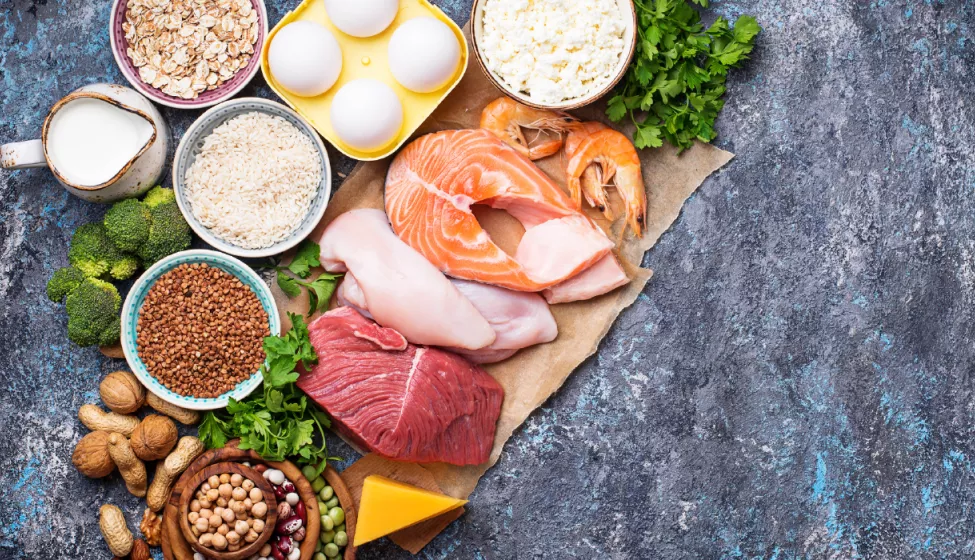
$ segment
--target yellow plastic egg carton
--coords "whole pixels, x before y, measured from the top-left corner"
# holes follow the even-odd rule
[[[352,37],[339,30],[328,18],[323,0],[304,0],[295,10],[285,15],[269,34],[261,52],[261,67],[263,75],[274,92],[315,127],[321,135],[345,155],[358,160],[367,161],[382,159],[398,150],[459,83],[466,71],[468,60],[468,44],[461,29],[438,8],[426,0],[400,0],[398,13],[391,25],[380,34],[365,38]],[[295,21],[310,21],[321,24],[331,31],[341,47],[343,59],[342,69],[337,81],[326,93],[315,97],[302,97],[291,94],[275,81],[269,69],[267,53],[276,33],[284,26]],[[433,17],[445,23],[453,32],[461,48],[461,56],[454,77],[447,85],[432,93],[416,93],[401,86],[394,78],[389,68],[387,47],[393,33],[402,23],[418,17]],[[400,98],[403,108],[403,124],[396,139],[386,147],[374,152],[368,152],[356,149],[343,142],[334,131],[330,116],[330,108],[335,94],[348,82],[365,78],[376,79],[388,85]]]

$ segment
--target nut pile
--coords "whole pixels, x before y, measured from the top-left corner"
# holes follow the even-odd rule
[[[268,316],[254,293],[236,278],[223,270],[203,264],[184,264],[162,275],[149,291],[140,312],[137,325],[137,349],[150,374],[171,390],[181,395],[205,398],[213,398],[225,393],[255,373],[264,361],[263,339],[270,335]]]
[[[245,546],[257,541],[264,530],[268,507],[261,489],[256,487],[255,483],[238,473],[224,473],[219,475],[212,475],[199,488],[189,506],[188,520],[192,531],[201,546],[220,551],[234,552]]]
[[[170,96],[186,99],[196,99],[202,92],[214,89],[233,78],[237,72],[247,67],[254,54],[254,48],[259,36],[258,13],[253,7],[251,0],[129,0],[126,8],[125,21],[122,26],[128,46],[127,55],[138,70],[142,81]]]

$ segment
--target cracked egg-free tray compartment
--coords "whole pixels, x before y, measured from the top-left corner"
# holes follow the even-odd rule
[[[439,9],[425,0],[400,0],[398,13],[391,25],[380,34],[366,38],[358,38],[345,34],[332,24],[327,15],[323,0],[304,0],[295,10],[285,15],[270,33],[261,54],[261,68],[265,79],[278,96],[315,127],[318,132],[340,151],[351,158],[364,161],[378,160],[396,152],[458,84],[466,71],[468,60],[468,44],[461,29]],[[294,21],[312,21],[323,25],[333,33],[342,50],[343,64],[341,74],[332,88],[322,95],[314,97],[302,97],[291,94],[276,82],[269,69],[267,58],[268,48],[281,28]],[[400,85],[394,78],[388,66],[387,46],[395,30],[403,23],[418,17],[433,17],[445,23],[453,32],[461,48],[461,56],[453,79],[439,90],[425,94],[413,92]],[[336,93],[348,82],[363,78],[376,79],[390,86],[400,99],[403,105],[404,121],[398,136],[385,148],[372,152],[358,150],[344,143],[334,131],[330,116],[331,103]]]

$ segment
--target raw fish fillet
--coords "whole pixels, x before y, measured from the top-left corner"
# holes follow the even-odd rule
[[[610,254],[582,273],[566,281],[551,287],[542,292],[548,303],[553,304],[586,300],[609,292],[628,283],[630,279],[622,268],[614,255]]]
[[[576,209],[569,197],[534,164],[494,135],[484,130],[453,130],[426,135],[409,144],[393,160],[386,179],[385,206],[392,226],[397,235],[442,271],[453,277],[488,283],[519,291],[539,291],[575,276],[609,254],[613,244],[600,229]],[[470,209],[473,204],[484,204],[507,211],[525,226],[526,232],[513,257],[494,243],[480,225]]]
[[[470,301],[457,290],[444,275],[419,254],[400,240],[392,231],[384,213],[377,209],[358,209],[342,214],[327,227],[320,240],[322,265],[330,272],[347,272],[337,294],[340,302],[368,312],[379,324],[397,330],[413,343],[475,350],[487,347],[495,341],[495,331]]]
[[[321,359],[312,371],[302,374],[297,383],[304,392],[327,411],[340,431],[359,446],[392,459],[414,462],[444,462],[456,465],[478,465],[489,459],[504,393],[500,385],[486,372],[457,355],[445,351],[412,345],[396,330],[379,326],[348,306],[327,312],[309,325],[311,343]]]
[[[558,335],[557,325],[545,300],[537,294],[526,292],[517,292],[503,288],[475,282],[455,279],[451,281],[463,295],[467,297],[491,325],[497,336],[495,342],[486,348],[476,350],[450,349],[476,363],[493,363],[506,359],[522,348],[553,341]]]

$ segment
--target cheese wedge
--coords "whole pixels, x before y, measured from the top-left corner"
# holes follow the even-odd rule
[[[364,480],[362,495],[358,511],[353,545],[358,546],[402,529],[427,520],[449,511],[465,505],[467,501],[428,491],[376,475],[371,475]]]

